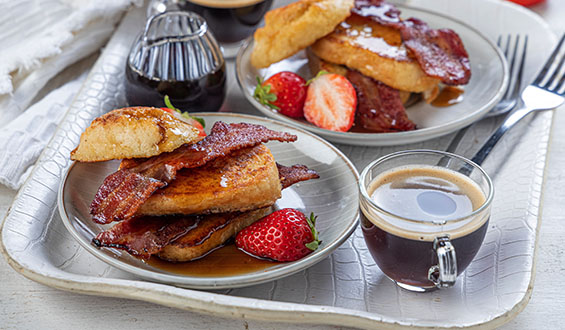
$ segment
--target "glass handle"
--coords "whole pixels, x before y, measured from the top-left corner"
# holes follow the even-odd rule
[[[451,243],[448,235],[435,237],[433,244],[433,248],[437,255],[438,260],[438,264],[429,268],[428,275],[428,279],[434,283],[439,288],[445,288],[453,286],[455,284],[457,275],[457,262],[455,249]]]

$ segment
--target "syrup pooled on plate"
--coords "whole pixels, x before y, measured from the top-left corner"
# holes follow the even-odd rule
[[[439,94],[430,104],[437,107],[446,107],[454,105],[461,102],[463,99],[464,90],[462,88],[454,86],[444,86]]]
[[[158,258],[154,256],[147,261],[148,265],[170,272],[189,276],[204,277],[217,277],[238,275],[260,271],[281,263],[264,259],[260,259],[249,255],[241,251],[233,244],[229,244],[217,249],[199,259],[187,262],[177,263],[169,262]]]

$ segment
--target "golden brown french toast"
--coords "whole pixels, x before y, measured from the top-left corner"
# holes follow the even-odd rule
[[[71,152],[71,159],[83,162],[94,162],[115,159],[151,157],[166,152],[172,151],[184,144],[197,142],[203,138],[199,136],[199,131],[193,126],[178,119],[173,115],[161,109],[149,107],[130,107],[111,111],[95,119],[87,129],[82,133],[78,147]]]
[[[354,0],[301,0],[283,7],[269,11],[265,16],[265,26],[257,30],[254,35],[254,46],[251,56],[251,63],[254,67],[263,68],[290,56],[312,44],[318,39],[333,31],[337,25],[350,15],[350,11],[354,5]]]
[[[135,215],[199,214],[206,213],[241,212],[272,205],[281,195],[281,185],[278,170],[273,156],[268,148],[262,144],[251,148],[242,149],[226,157],[220,158],[201,167],[178,171],[176,178],[167,187],[157,190],[139,209]]]
[[[343,76],[347,75],[348,68],[342,65],[332,63],[322,59],[317,56],[312,52],[311,48],[306,48],[306,54],[308,59],[308,63],[311,74],[314,76],[321,71],[326,71],[331,73],[335,73]],[[399,91],[400,96],[402,103],[406,105],[410,99],[411,93],[406,91]]]
[[[197,227],[193,229],[183,236],[166,245],[157,255],[163,259],[175,262],[180,262],[189,261],[203,256],[225,243],[229,239],[234,236],[240,231],[273,211],[270,206],[242,213],[214,214],[205,216],[199,223]]]
[[[398,90],[412,92],[423,92],[431,89],[439,83],[439,79],[427,76],[416,61],[409,56],[407,50],[403,45],[399,30],[382,25],[371,19],[354,14],[349,17],[330,34],[320,39],[311,46],[312,52],[320,58],[331,63],[344,65]]]
[[[320,71],[326,71],[332,73],[338,74],[344,76],[346,75],[348,70],[345,66],[337,64],[324,60],[319,57],[315,55],[309,46],[306,50],[306,54],[308,61],[308,65],[312,76],[316,76]]]

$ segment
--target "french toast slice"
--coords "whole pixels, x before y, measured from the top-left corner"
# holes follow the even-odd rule
[[[347,76],[348,68],[342,65],[337,64],[329,62],[318,57],[312,52],[311,48],[307,48],[306,53],[308,60],[308,65],[311,73],[314,77],[319,71],[326,71],[331,73],[335,73],[343,76]],[[400,90],[399,92],[402,103],[406,105],[410,99],[412,93]]]
[[[190,261],[204,256],[218,247],[222,245],[229,239],[234,236],[240,231],[273,211],[271,206],[266,207],[242,213],[212,214],[204,217],[198,224],[198,226],[179,238],[167,245],[157,254],[159,258],[174,262],[181,262]]]
[[[87,129],[82,133],[79,145],[71,153],[71,160],[86,162],[95,162],[115,159],[151,157],[166,152],[172,151],[184,144],[196,143],[202,139],[199,135],[199,131],[193,126],[176,118],[171,114],[161,109],[149,107],[130,107],[111,111],[95,119]]]
[[[318,39],[332,32],[337,25],[350,15],[350,11],[354,5],[354,0],[301,0],[270,11],[265,16],[265,26],[258,29],[254,34],[254,46],[251,56],[251,64],[257,68],[264,68],[283,59],[291,56],[300,50],[312,44]]]
[[[136,215],[206,214],[210,213],[241,212],[272,205],[281,195],[281,184],[276,163],[269,149],[261,144],[254,147],[240,150],[228,156],[217,159],[203,166],[179,171],[175,179],[167,186],[158,190],[146,201],[139,208]]]
[[[430,77],[425,74],[416,60],[410,57],[408,52],[402,43],[400,32],[396,29],[382,25],[372,19],[352,14],[331,33],[320,39],[311,46],[312,52],[321,59],[336,64],[344,65],[395,89],[410,92],[423,92],[434,88],[441,80]]]

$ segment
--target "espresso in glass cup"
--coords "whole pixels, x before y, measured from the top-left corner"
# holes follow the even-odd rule
[[[222,47],[224,52],[224,57],[228,58],[235,57],[242,43],[247,37],[251,36],[262,20],[266,12],[271,8],[272,0],[154,0],[150,5],[148,9],[148,15],[152,15],[167,10],[180,10],[189,11],[197,13],[205,19],[209,27]]]
[[[472,162],[460,156],[444,152],[428,150],[414,150],[394,153],[383,157],[368,165],[361,174],[359,183],[361,195],[360,203],[362,232],[368,248],[375,261],[384,274],[402,288],[412,291],[423,292],[454,285],[459,274],[463,272],[477,254],[487,231],[493,194],[493,183],[484,170]]]

